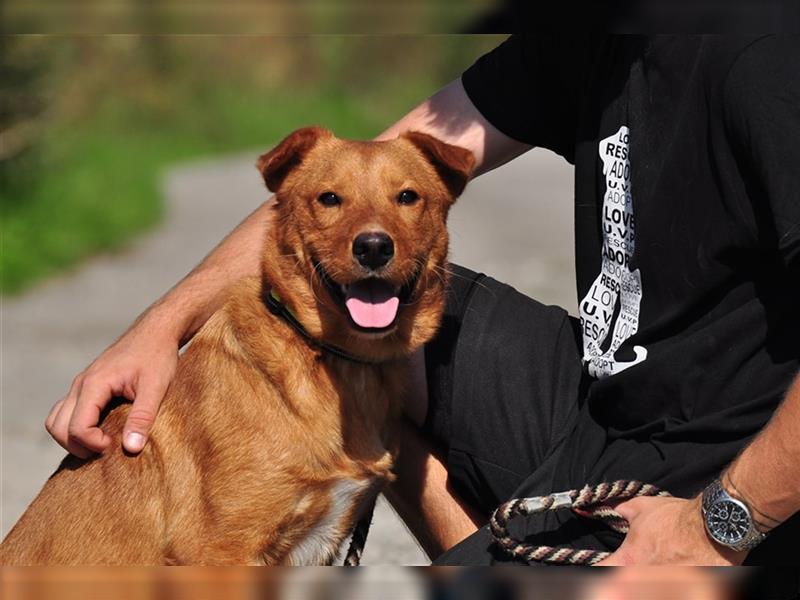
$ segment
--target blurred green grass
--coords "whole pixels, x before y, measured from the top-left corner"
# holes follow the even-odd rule
[[[344,137],[365,138],[377,133],[469,64],[470,60],[496,43],[495,39],[465,38],[383,39],[328,37],[304,39],[174,38],[119,39],[113,36],[97,39],[21,41],[21,50],[9,60],[37,65],[25,91],[47,107],[31,146],[0,163],[0,283],[3,294],[18,293],[45,276],[64,270],[87,256],[124,247],[131,237],[158,222],[163,210],[158,178],[165,169],[180,161],[253,149],[265,149],[298,126],[323,124]]]
[[[160,173],[173,163],[199,157],[267,147],[295,128],[313,122],[325,124],[343,135],[357,137],[373,136],[389,120],[359,110],[359,100],[345,95],[334,98],[315,95],[264,98],[247,96],[226,89],[204,98],[203,104],[190,103],[167,122],[152,128],[126,127],[123,115],[101,115],[88,126],[49,131],[43,141],[43,153],[32,167],[37,184],[12,185],[0,191],[0,202],[4,208],[2,218],[2,267],[4,293],[17,293],[34,281],[59,270],[101,250],[112,250],[122,247],[130,237],[157,222],[163,210],[158,186]],[[109,106],[108,111],[124,113],[129,106]],[[208,120],[213,120],[213,127],[197,126]],[[23,203],[11,195],[25,195]]]

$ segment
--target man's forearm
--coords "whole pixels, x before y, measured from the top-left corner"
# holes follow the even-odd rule
[[[446,468],[442,462],[433,452],[429,444],[411,423],[403,423],[400,432],[401,448],[394,468],[397,478],[385,491],[386,496],[401,518],[409,528],[430,558],[434,559],[459,542],[473,533],[487,521],[487,517],[461,501],[448,485]]]
[[[201,263],[138,318],[134,326],[142,323],[176,340],[179,345],[188,342],[196,332],[220,306],[224,298],[224,290],[232,283],[242,278],[259,274],[263,239],[267,228],[271,224],[273,199],[261,205],[244,220],[209,253]]]
[[[769,529],[786,520],[800,509],[800,377],[798,377],[788,392],[784,401],[766,427],[730,466],[725,475],[725,481],[735,494],[740,495],[755,511],[754,517],[763,529]]]

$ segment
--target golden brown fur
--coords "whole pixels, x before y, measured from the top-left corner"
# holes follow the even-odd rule
[[[405,358],[435,334],[442,312],[447,245],[445,222],[448,209],[465,184],[473,161],[471,154],[415,132],[389,142],[346,142],[317,127],[297,131],[258,161],[268,187],[277,192],[276,219],[264,243],[263,278],[243,280],[231,288],[226,304],[206,323],[183,355],[146,449],[138,456],[125,455],[118,440],[130,405],[117,401],[101,425],[116,440],[113,449],[88,461],[68,456],[0,546],[1,564],[276,564],[330,561],[366,502],[392,477],[391,426],[399,412],[407,366]],[[353,237],[365,229],[379,227],[394,237],[395,257],[380,276],[397,286],[416,280],[412,301],[401,307],[394,328],[377,333],[358,331],[321,281],[320,268],[342,285],[363,277],[350,251]],[[320,350],[268,309],[263,301],[271,285],[313,337],[372,363],[351,362]],[[320,194],[333,190],[343,199],[341,206],[329,208],[316,201]],[[398,204],[397,192],[412,187],[421,197],[414,205]]]

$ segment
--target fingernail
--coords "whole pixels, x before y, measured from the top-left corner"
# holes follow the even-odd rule
[[[145,439],[143,435],[139,433],[135,432],[129,432],[125,437],[125,446],[127,450],[133,452],[137,452],[141,451],[145,443]]]

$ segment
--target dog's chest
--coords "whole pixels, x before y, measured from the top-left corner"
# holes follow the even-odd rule
[[[368,503],[372,501],[386,482],[391,478],[392,452],[387,449],[390,425],[397,410],[399,385],[394,381],[397,369],[381,368],[337,361],[332,368],[325,371],[331,398],[337,398],[329,404],[338,408],[327,413],[331,420],[325,434],[318,434],[333,444],[333,454],[339,456],[334,470],[342,475],[331,480],[323,494],[316,490],[304,496],[296,506],[295,514],[315,514],[313,520],[305,523],[306,531],[300,540],[295,542],[283,562],[292,565],[310,565],[329,564],[335,559],[342,544]],[[323,463],[329,460],[329,449],[325,448]],[[316,427],[321,424],[320,414],[313,421]]]
[[[366,429],[381,430],[389,420],[397,416],[402,400],[402,375],[406,372],[395,367],[371,365],[348,364],[340,361],[331,373],[330,387],[333,391],[333,395],[341,399],[344,419],[352,421],[362,419],[366,422],[359,424],[362,432]]]
[[[382,481],[378,478],[366,478],[362,479],[341,479],[332,484],[325,499],[307,497],[300,503],[311,502],[321,502],[326,506],[322,515],[311,527],[306,535],[293,548],[285,561],[290,565],[315,565],[330,564],[335,557],[344,538],[349,534],[352,527],[361,514],[361,510],[377,493]]]

